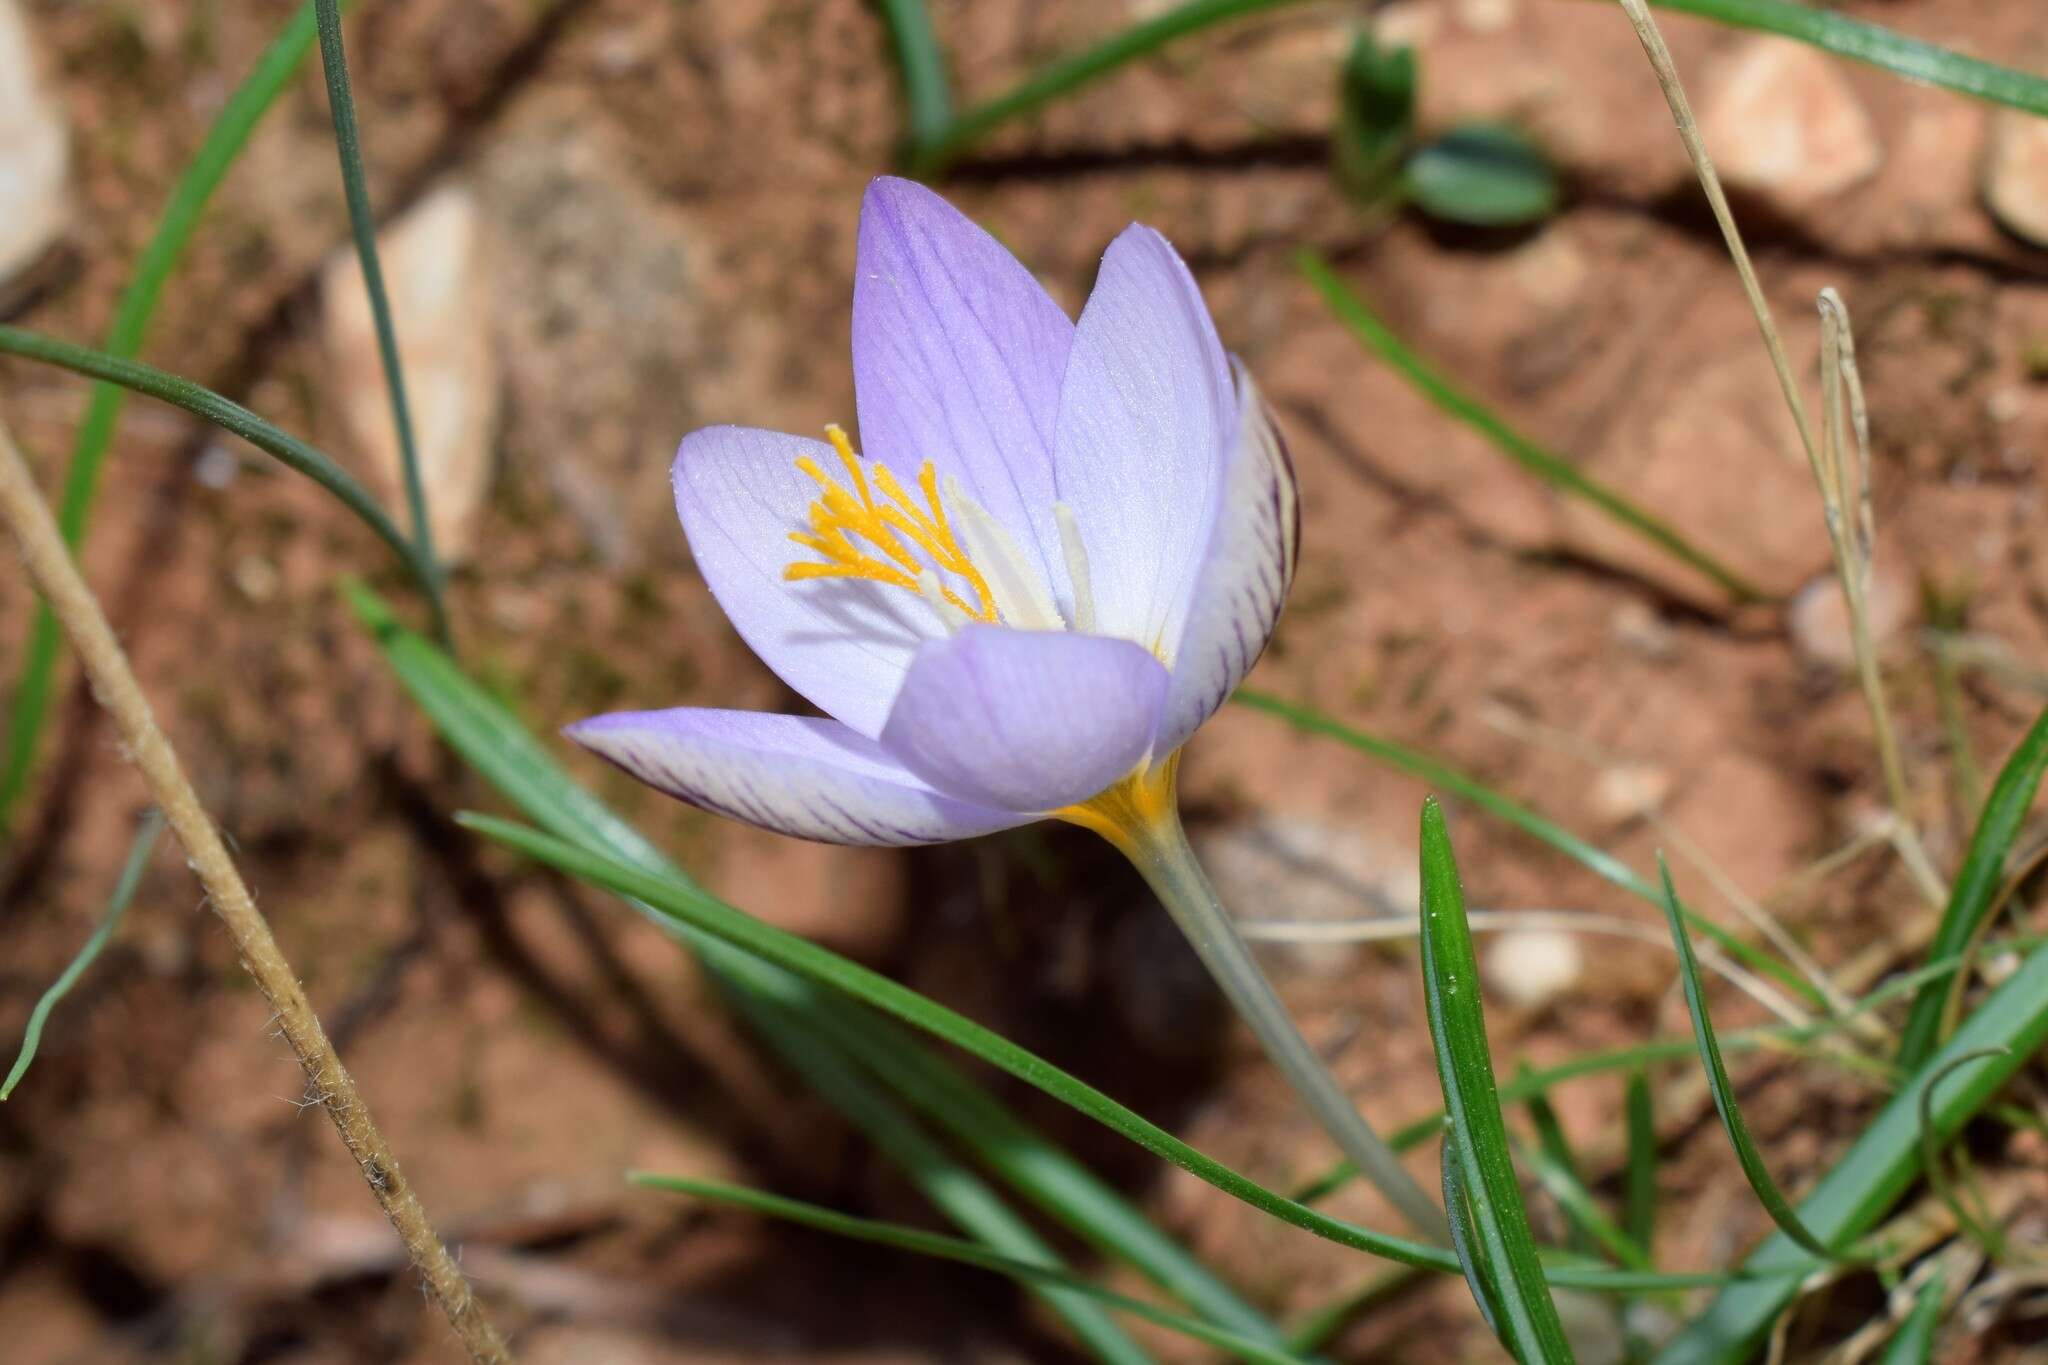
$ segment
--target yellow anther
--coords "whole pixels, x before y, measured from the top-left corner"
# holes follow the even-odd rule
[[[935,465],[926,460],[917,478],[926,506],[920,507],[890,469],[877,462],[864,469],[843,430],[831,424],[825,434],[844,467],[851,492],[808,455],[796,458],[796,468],[819,485],[819,496],[808,506],[809,531],[792,531],[788,539],[820,555],[819,561],[801,560],[787,564],[783,576],[790,581],[842,578],[881,582],[922,594],[926,567],[904,542],[923,552],[933,569],[960,579],[975,596],[974,606],[950,587],[940,586],[941,598],[972,619],[993,624],[1001,619],[984,576],[955,540],[941,501]],[[887,501],[877,502],[874,489]]]

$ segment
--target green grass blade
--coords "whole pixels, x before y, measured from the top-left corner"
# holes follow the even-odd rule
[[[442,585],[442,571],[436,556],[394,322],[377,247],[375,218],[370,204],[358,122],[346,60],[338,0],[313,0],[320,48],[348,216],[374,324],[378,349],[400,450],[406,498],[418,558],[431,574],[427,590],[438,598]],[[445,615],[437,612],[436,620],[445,624]]]
[[[925,0],[872,0],[889,33],[902,80],[906,110],[906,134],[904,142],[908,157],[914,160],[924,148],[936,145],[944,136],[953,119],[945,56],[939,45]]]
[[[1706,1005],[1698,964],[1681,915],[1670,874],[1660,854],[1659,869],[1665,891],[1664,901],[1678,958],[1684,995],[1702,1064],[1707,1073],[1716,1110],[1745,1177],[1756,1196],[1783,1234],[1805,1250],[1827,1259],[1855,1259],[1829,1245],[1807,1227],[1777,1185],[1754,1142],[1741,1111]]]
[[[143,815],[102,919],[80,950],[34,1006],[26,1026],[20,1051],[4,1081],[0,1081],[0,1102],[6,1101],[33,1063],[48,1016],[88,970],[117,929],[135,893],[165,822],[160,811],[152,808]]]
[[[1950,1060],[1945,1066],[1931,1070],[1920,1089],[1919,1110],[1919,1132],[1922,1169],[1931,1190],[1948,1206],[1960,1231],[1984,1249],[1986,1255],[1995,1263],[2005,1261],[2011,1252],[2000,1229],[1966,1205],[1962,1194],[1942,1164],[1942,1144],[1933,1125],[1933,1101],[1943,1081],[1959,1067],[1983,1057],[1998,1055],[2001,1050],[1993,1048],[1964,1053]]]
[[[2048,709],[2044,709],[2002,768],[1983,807],[1964,860],[1928,953],[1936,960],[1963,952],[1996,902],[2008,855],[2033,803],[2048,765]],[[1908,1071],[1917,1070],[1938,1045],[1947,990],[1946,982],[1929,982],[1914,1000],[1902,1031],[1898,1063]]]
[[[639,1186],[717,1201],[847,1238],[994,1271],[1031,1284],[1080,1295],[1260,1365],[1304,1365],[1302,1357],[1096,1285],[1070,1273],[990,1252],[976,1244],[892,1223],[858,1218],[814,1205],[727,1183],[633,1172],[627,1178]]]
[[[848,1117],[936,1208],[942,1209],[989,1254],[1038,1266],[1057,1279],[1025,1279],[1026,1286],[1039,1293],[1097,1359],[1115,1365],[1148,1365],[1153,1359],[1122,1330],[1094,1294],[1061,1284],[1068,1279],[1055,1252],[981,1179],[949,1155],[900,1106],[881,1094],[844,1053],[835,1052],[803,1016],[764,1000],[745,1012],[749,1023],[812,1089]]]
[[[1920,1172],[1921,1131],[1920,1094],[1929,1077],[1947,1074],[1927,1112],[1928,1127],[1938,1142],[1947,1143],[2011,1078],[2016,1070],[2048,1043],[2048,947],[2038,947],[1963,1023],[1957,1032],[1891,1100],[1799,1207],[1800,1220],[1823,1242],[1841,1244],[1866,1234],[1911,1186]],[[1747,1359],[1797,1293],[1803,1280],[1825,1264],[1778,1231],[1744,1261],[1744,1280],[1727,1288],[1661,1352],[1657,1365],[1731,1365]],[[1974,1051],[1985,1055],[1945,1072],[1951,1063]]]
[[[1640,1064],[1629,1071],[1625,1093],[1627,1145],[1624,1184],[1624,1229],[1632,1241],[1647,1253],[1653,1250],[1657,1203],[1657,1155],[1658,1147],[1653,1100],[1646,1071]]]
[[[1647,1253],[1602,1209],[1576,1169],[1564,1163],[1557,1152],[1540,1145],[1526,1156],[1539,1185],[1551,1196],[1574,1229],[1573,1250],[1598,1250],[1618,1265],[1646,1271],[1653,1268]]]
[[[1912,1309],[1881,1360],[1881,1365],[1930,1365],[1944,1296],[1944,1278],[1937,1272],[1920,1288]]]
[[[457,816],[458,823],[556,869],[648,905],[700,933],[800,977],[804,982],[829,987],[948,1043],[1034,1087],[1218,1189],[1277,1218],[1339,1244],[1404,1264],[1456,1274],[1456,1259],[1448,1249],[1378,1232],[1325,1215],[1273,1192],[1192,1147],[1077,1078],[951,1009],[811,942],[769,926],[687,884],[648,873],[532,829],[490,816],[467,813]],[[1621,1292],[1650,1288],[1681,1288],[1720,1283],[1719,1276],[1654,1275],[1608,1270],[1573,1261],[1550,1269],[1551,1281],[1562,1286]]]
[[[1770,1050],[1795,1052],[1804,1045],[1844,1030],[1855,1020],[1911,992],[1927,981],[1942,979],[1961,969],[1961,957],[1927,965],[1886,982],[1863,997],[1852,1012],[1797,1027],[1776,1025],[1717,1036],[1724,1053]],[[1689,1036],[1585,1053],[1552,1067],[1520,1073],[1500,1089],[1502,1103],[1519,1103],[1569,1081],[1616,1071],[1639,1072],[1648,1065],[1697,1057],[1697,1042]],[[1311,1205],[1351,1180],[1355,1174],[1347,1163],[1339,1162],[1332,1169],[1304,1184],[1290,1198]],[[1389,1146],[1403,1152],[1441,1131],[1443,1116],[1440,1111],[1409,1123],[1388,1136]],[[1654,1140],[1646,1081],[1640,1091],[1645,1105],[1640,1116],[1650,1170],[1654,1175]],[[2044,941],[2040,935],[2010,942],[2007,946],[2024,942],[2028,950]],[[1840,1061],[1839,1053],[1815,1053],[1815,1060]],[[1642,1197],[1654,1200],[1653,1187]],[[1651,1245],[1646,1234],[1641,1245]]]
[[[1656,8],[1705,18],[1721,24],[1781,35],[1911,80],[1939,86],[1974,98],[2048,116],[2048,81],[2023,71],[1990,63],[1839,13],[1786,0],[1652,0]]]
[[[1447,1116],[1442,1157],[1446,1202],[1469,1205],[1459,1255],[1482,1311],[1493,1296],[1489,1322],[1512,1354],[1526,1364],[1572,1361],[1573,1355],[1549,1292],[1523,1201],[1500,1106],[1485,1028],[1477,967],[1458,870],[1439,804],[1426,798],[1421,815],[1422,965],[1427,1011]]]
[[[114,383],[186,410],[247,441],[327,490],[392,549],[427,595],[439,623],[439,598],[432,590],[433,570],[368,491],[327,455],[235,403],[191,381],[146,365],[10,326],[0,325],[0,353],[48,363],[97,380]]]
[[[1765,601],[1770,596],[1696,546],[1666,522],[1580,471],[1571,461],[1517,431],[1406,345],[1318,253],[1303,248],[1295,254],[1296,267],[1352,335],[1441,411],[1482,435],[1498,450],[1548,485],[1591,504],[1616,522],[1708,578],[1738,601]]]
[[[1105,1253],[1131,1264],[1208,1319],[1239,1333],[1281,1344],[1283,1333],[1078,1162],[1015,1117],[1004,1105],[884,1019],[712,938],[694,934],[683,939],[733,991],[736,1002],[749,1013],[772,1007],[805,1024],[806,1036],[860,1064],[893,1090],[896,1097],[942,1126],[1015,1189]],[[466,675],[438,646],[403,628],[380,598],[358,583],[344,586],[351,607],[379,644],[394,672],[449,745],[520,810],[557,835],[653,874],[689,884],[685,873],[567,774],[514,715]],[[654,921],[674,931],[674,921],[636,903]]]
[[[1311,707],[1241,687],[1231,698],[1237,704],[1280,718],[1303,732],[1325,736],[1466,800],[1608,881],[1661,908],[1662,892],[1622,861],[1461,772],[1425,754],[1345,725]],[[1730,958],[1776,980],[1815,1005],[1824,1004],[1815,988],[1791,967],[1680,904],[1689,928],[1712,939]]]
[[[1191,0],[1111,36],[1096,46],[1058,60],[1001,95],[969,109],[954,118],[943,134],[917,150],[908,163],[913,174],[928,178],[940,174],[970,148],[1002,124],[1036,110],[1134,60],[1147,56],[1178,38],[1214,25],[1301,0]]]
[[[1377,1272],[1364,1282],[1322,1307],[1305,1314],[1289,1331],[1285,1344],[1297,1353],[1308,1354],[1319,1350],[1352,1322],[1369,1310],[1400,1295],[1429,1272],[1415,1267],[1395,1266]]]
[[[1121,1259],[1213,1323],[1272,1346],[1287,1346],[1290,1338],[1093,1173],[938,1056],[900,1036],[900,1031],[861,1011],[870,1027],[839,1030],[839,1043],[895,1093],[977,1155],[1016,1192],[1062,1222],[1104,1254]]]
[[[122,359],[138,355],[161,294],[214,192],[247,143],[258,123],[287,85],[315,39],[310,4],[297,13],[223,105],[194,158],[177,181],[152,236],[139,257],[106,336],[105,352]],[[0,769],[0,831],[5,829],[14,803],[26,788],[45,721],[63,635],[53,615],[40,603],[34,617],[13,702],[4,769]],[[116,384],[96,383],[77,434],[58,509],[58,523],[67,545],[76,553],[82,542],[96,498],[100,477],[127,391]]]
[[[1540,1090],[1523,1102],[1539,1142],[1532,1157],[1539,1182],[1551,1193],[1571,1224],[1571,1248],[1582,1253],[1594,1250],[1598,1238],[1578,1215],[1578,1210],[1588,1208],[1597,1215],[1590,1192],[1585,1187],[1580,1165],[1546,1092]],[[1525,1066],[1518,1069],[1518,1076],[1527,1074],[1529,1069]]]
[[[1655,7],[1710,19],[1728,26],[1779,34],[1910,79],[1936,85],[1982,100],[2048,116],[2048,80],[2014,69],[1985,62],[1845,16],[1779,0],[1651,0]],[[1295,3],[1302,0],[1190,0],[1077,53],[1057,60],[1000,94],[959,114],[942,135],[920,149],[910,162],[912,173],[927,177],[939,174],[1002,124],[1034,112],[1078,88],[1155,52],[1172,41],[1212,26]]]

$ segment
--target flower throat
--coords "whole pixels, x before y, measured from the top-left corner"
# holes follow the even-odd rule
[[[844,484],[808,454],[794,462],[821,490],[808,507],[807,529],[789,533],[789,539],[821,557],[793,561],[784,567],[784,580],[843,579],[876,582],[907,590],[927,602],[950,633],[974,622],[1034,630],[1094,630],[1095,614],[1087,558],[1073,513],[1064,502],[1052,508],[1075,601],[1072,611],[1064,614],[1055,604],[1041,574],[1006,528],[948,477],[942,498],[935,462],[926,459],[917,476],[922,505],[887,466],[875,460],[864,466],[840,426],[830,425],[825,433],[845,472]]]

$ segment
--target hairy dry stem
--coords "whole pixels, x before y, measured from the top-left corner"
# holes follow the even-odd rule
[[[1867,594],[1874,554],[1874,529],[1867,464],[1867,420],[1843,303],[1832,288],[1821,292],[1823,429],[1818,443],[1768,303],[1664,40],[1643,0],[1620,0],[1649,60],[1726,243],[1771,358],[1778,382],[1823,498],[1828,533],[1847,613],[1859,680],[1871,715],[1890,803],[1898,822],[1894,843],[1917,887],[1937,910],[1946,904],[1947,890],[1921,844],[1867,619]],[[1853,444],[1842,432],[1845,414],[1854,426]]]
[[[339,1058],[213,824],[188,781],[96,599],[75,566],[31,474],[4,425],[0,423],[0,513],[13,531],[29,574],[71,639],[101,705],[113,716],[126,746],[207,892],[209,903],[229,931],[243,962],[271,1006],[280,1029],[304,1069],[310,1092],[330,1117],[365,1180],[472,1360],[487,1365],[510,1365],[511,1355],[475,1297],[468,1281],[432,1227],[352,1079]]]

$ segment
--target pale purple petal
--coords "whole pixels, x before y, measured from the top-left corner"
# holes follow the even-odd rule
[[[924,645],[912,665],[880,740],[886,749],[935,787],[978,805],[1028,812],[1050,811],[1094,797],[1137,767],[1151,751],[1168,684],[1167,670],[1150,653],[1126,640],[1064,632],[1023,631],[972,625],[950,639]]]
[[[606,714],[567,728],[567,737],[658,789],[705,810],[775,832],[829,843],[888,846],[924,844],[969,837],[1018,824],[1031,817],[976,806],[941,794],[903,768],[876,743],[829,719],[753,712],[687,708],[653,712]]]
[[[678,512],[701,573],[735,628],[768,667],[816,706],[869,737],[878,734],[912,655],[925,638],[941,629],[931,610],[912,594],[869,583],[838,580],[784,581],[783,570],[791,561],[817,557],[787,537],[806,526],[806,512],[818,486],[794,467],[798,456],[808,455],[827,471],[838,471],[839,463],[826,444],[772,431],[721,425],[696,431],[683,441],[671,473]]]
[[[1089,560],[1098,631],[1142,642],[1172,658],[1194,580],[1204,558],[1227,448],[1237,435],[1236,402],[1224,353],[1196,284],[1169,244],[1155,231],[1134,223],[1107,248],[1094,291],[1082,315],[1062,388],[1054,451],[1056,494],[1073,508]]]
[[[1065,580],[1052,515],[1051,445],[1074,324],[1008,250],[935,193],[908,180],[886,177],[873,180],[864,199],[858,235],[852,347],[859,426],[864,455],[881,460],[909,483],[927,458],[1019,536],[1059,597]]]
[[[1248,673],[1270,639],[1293,575],[1298,550],[1299,518],[1295,476],[1282,438],[1247,370],[1236,365],[1241,430],[1229,454],[1208,554],[1194,585],[1180,643],[1172,658],[1170,691],[1156,747],[1162,755],[1176,749],[1217,709]]]

